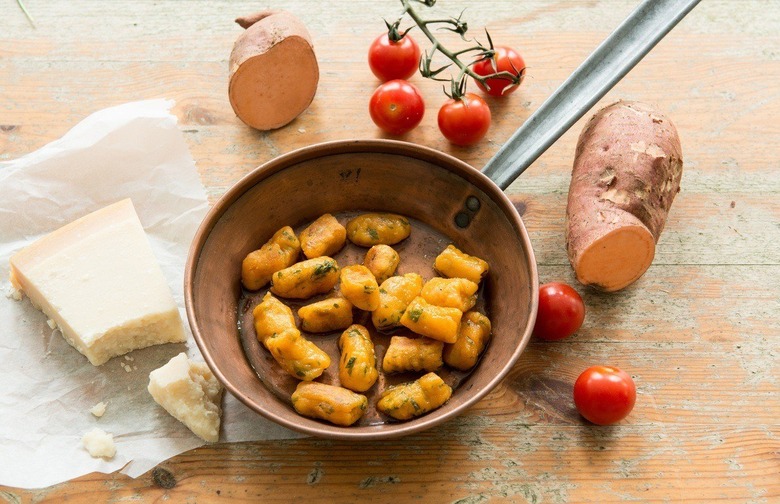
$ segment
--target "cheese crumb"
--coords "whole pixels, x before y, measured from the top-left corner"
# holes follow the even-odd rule
[[[103,416],[106,410],[106,403],[105,403],[101,401],[96,404],[89,410],[92,415],[99,418]]]
[[[16,301],[21,301],[23,297],[23,295],[22,291],[16,288],[12,285],[9,285],[6,291],[6,297],[10,299],[12,299]]]
[[[98,428],[95,428],[85,433],[82,439],[82,444],[83,446],[93,458],[101,458],[110,459],[114,457],[116,453],[116,448],[113,439],[113,435]]]
[[[156,402],[175,418],[186,425],[191,431],[205,441],[214,442],[219,441],[219,431],[222,411],[220,405],[223,392],[222,386],[205,363],[192,362],[183,352],[173,358],[166,364],[150,373],[148,390]]]
[[[47,319],[47,324],[52,330],[57,329],[57,325],[55,321],[51,319]]]

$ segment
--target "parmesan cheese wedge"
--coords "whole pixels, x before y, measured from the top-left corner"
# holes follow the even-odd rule
[[[148,390],[156,402],[175,418],[186,425],[194,433],[206,442],[218,442],[221,417],[221,400],[224,389],[205,363],[192,362],[183,352],[173,358],[166,364],[150,373]]]
[[[133,350],[164,343],[185,341],[186,336],[177,306],[131,201],[126,199],[89,214],[43,237],[10,258],[10,279],[14,287],[24,293],[35,307],[43,311],[60,331],[67,342],[87,357],[93,365],[98,366],[117,356]]]

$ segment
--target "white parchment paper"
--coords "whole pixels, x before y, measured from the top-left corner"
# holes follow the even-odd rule
[[[155,403],[147,391],[148,374],[183,350],[196,360],[202,359],[187,326],[183,302],[183,271],[190,242],[208,207],[206,194],[174,116],[170,112],[173,101],[150,100],[121,105],[91,114],[60,139],[22,158],[0,164],[0,382],[0,484],[25,488],[41,488],[92,472],[123,472],[134,478],[172,456],[201,445],[202,441]],[[4,295],[10,291],[8,260],[12,254],[47,233],[90,212],[127,197],[131,197],[180,308],[189,337],[186,344],[169,344],[138,350],[96,368],[65,342],[59,332],[48,327],[46,316],[32,307],[28,299],[17,301]],[[225,394],[221,440],[227,442],[298,437],[294,433],[260,417],[230,395]],[[94,459],[81,446],[81,436],[96,426],[114,435],[117,453],[112,460]],[[106,413],[98,419],[88,410],[100,401],[107,403]]]

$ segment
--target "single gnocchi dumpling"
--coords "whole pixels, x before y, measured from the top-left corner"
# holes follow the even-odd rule
[[[376,408],[381,412],[393,418],[400,420],[407,420],[427,413],[443,405],[451,396],[452,388],[448,385],[435,373],[431,372],[414,381],[389,388],[383,392]]]
[[[378,308],[372,312],[372,322],[377,329],[383,330],[392,328],[400,325],[401,318],[409,303],[419,295],[423,286],[423,279],[418,273],[409,273],[402,276],[393,276],[381,283],[379,290],[380,300],[380,304]]]
[[[300,233],[300,240],[301,248],[305,256],[310,259],[322,256],[332,256],[342,248],[346,241],[346,230],[333,215],[326,213],[314,221]]]
[[[440,306],[455,308],[465,312],[473,308],[476,303],[477,297],[478,284],[464,278],[447,278],[435,277],[426,282],[421,291],[421,295],[428,303]]]
[[[313,343],[305,339],[295,325],[295,320],[291,309],[286,305],[277,299],[269,292],[253,310],[254,325],[257,337],[260,342],[271,354],[280,366],[291,375],[302,380],[311,380],[321,375],[324,370],[330,365],[330,358],[327,353],[322,350]]]
[[[375,278],[367,267],[360,265],[353,265],[342,268],[340,275],[340,290],[343,296],[359,309],[367,311],[372,311],[377,309],[380,304],[380,300],[379,287]]]
[[[378,283],[382,283],[394,274],[400,262],[400,256],[390,245],[380,244],[371,247],[366,254],[363,263],[371,272],[375,277]]]
[[[409,236],[411,232],[411,225],[408,219],[400,215],[385,213],[370,213],[360,215],[350,220],[346,227],[348,237],[351,242],[359,246],[370,247],[378,244],[393,245],[403,240]]]
[[[341,354],[339,366],[339,379],[342,386],[357,392],[364,392],[371,388],[378,378],[378,373],[374,345],[367,329],[363,325],[355,324],[346,329],[340,337],[338,344]]]
[[[353,321],[352,303],[342,297],[332,297],[300,307],[297,313],[301,321],[301,329],[306,332],[319,333],[329,332],[337,330],[342,330],[350,326]]]
[[[256,336],[259,342],[264,345],[267,339],[271,336],[290,329],[296,329],[295,319],[291,309],[268,292],[263,299],[253,310],[254,327],[256,332]]]
[[[275,273],[272,278],[271,292],[283,298],[304,299],[330,291],[335,285],[339,278],[339,266],[335,260],[327,256],[302,261]]]
[[[434,339],[448,343],[454,343],[457,339],[459,327],[463,313],[456,308],[442,307],[430,304],[419,295],[408,306],[400,320],[401,324],[416,333]]]
[[[285,226],[279,230],[259,249],[249,253],[242,262],[242,268],[241,281],[245,288],[251,290],[257,290],[265,286],[271,281],[272,275],[278,271],[288,267],[296,262],[301,250],[301,244],[291,227]]]
[[[265,346],[280,366],[292,376],[300,380],[307,381],[313,380],[320,376],[331,363],[329,355],[312,342],[304,338],[298,329],[293,328],[272,335],[265,340]]]
[[[468,370],[475,366],[480,355],[485,348],[491,336],[491,323],[488,317],[481,313],[474,311],[470,311],[463,314],[458,336],[456,342],[450,345],[446,345],[443,352],[443,358],[445,363],[450,366],[463,371]]]
[[[291,401],[294,408],[301,415],[312,418],[324,420],[340,426],[350,426],[364,415],[368,402],[366,396],[356,393],[345,388],[316,382],[300,382],[291,396]]]
[[[489,264],[485,261],[475,256],[468,255],[457,248],[453,245],[447,245],[449,246],[436,257],[434,264],[435,269],[444,276],[451,278],[464,278],[478,284],[487,274],[489,270]]]
[[[443,342],[424,337],[412,338],[401,336],[393,336],[384,356],[382,366],[383,371],[388,373],[412,371],[434,371],[443,366],[442,354],[444,345]]]

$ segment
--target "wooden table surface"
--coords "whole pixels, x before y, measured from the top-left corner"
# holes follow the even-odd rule
[[[474,408],[439,428],[398,440],[362,444],[314,439],[210,445],[176,456],[135,480],[120,474],[92,474],[49,488],[33,490],[0,487],[0,500],[11,502],[218,501],[252,502],[541,502],[692,501],[778,502],[780,495],[780,407],[777,339],[780,334],[780,147],[780,6],[776,2],[709,0],[699,6],[601,102],[632,98],[655,104],[670,115],[680,131],[685,162],[681,193],[676,197],[652,267],[636,284],[618,293],[601,294],[576,283],[564,249],[564,213],[574,147],[582,121],[556,143],[507,191],[524,205],[524,220],[535,248],[541,282],[562,280],[577,286],[589,310],[583,327],[570,339],[552,344],[533,340],[508,377]],[[329,140],[382,137],[367,115],[367,99],[378,83],[365,65],[367,45],[399,11],[399,1],[295,1],[254,3],[148,0],[129,2],[26,0],[35,29],[13,0],[0,1],[0,160],[13,159],[55,140],[92,111],[129,101],[159,97],[174,98],[176,115],[212,201],[252,168],[290,150]],[[519,91],[501,102],[492,101],[494,122],[486,140],[473,148],[454,148],[440,137],[435,113],[444,97],[439,84],[414,76],[430,107],[421,126],[402,139],[446,151],[479,168],[636,4],[626,0],[439,1],[438,10],[451,15],[463,14],[476,35],[488,26],[494,41],[518,47],[528,62],[528,78]],[[317,96],[308,110],[289,126],[269,133],[252,132],[235,117],[226,97],[227,59],[240,28],[231,21],[237,16],[269,6],[289,9],[304,21],[313,35],[321,73]],[[629,371],[639,388],[636,406],[628,418],[611,428],[586,423],[573,407],[572,386],[579,373],[592,364],[612,364]]]

